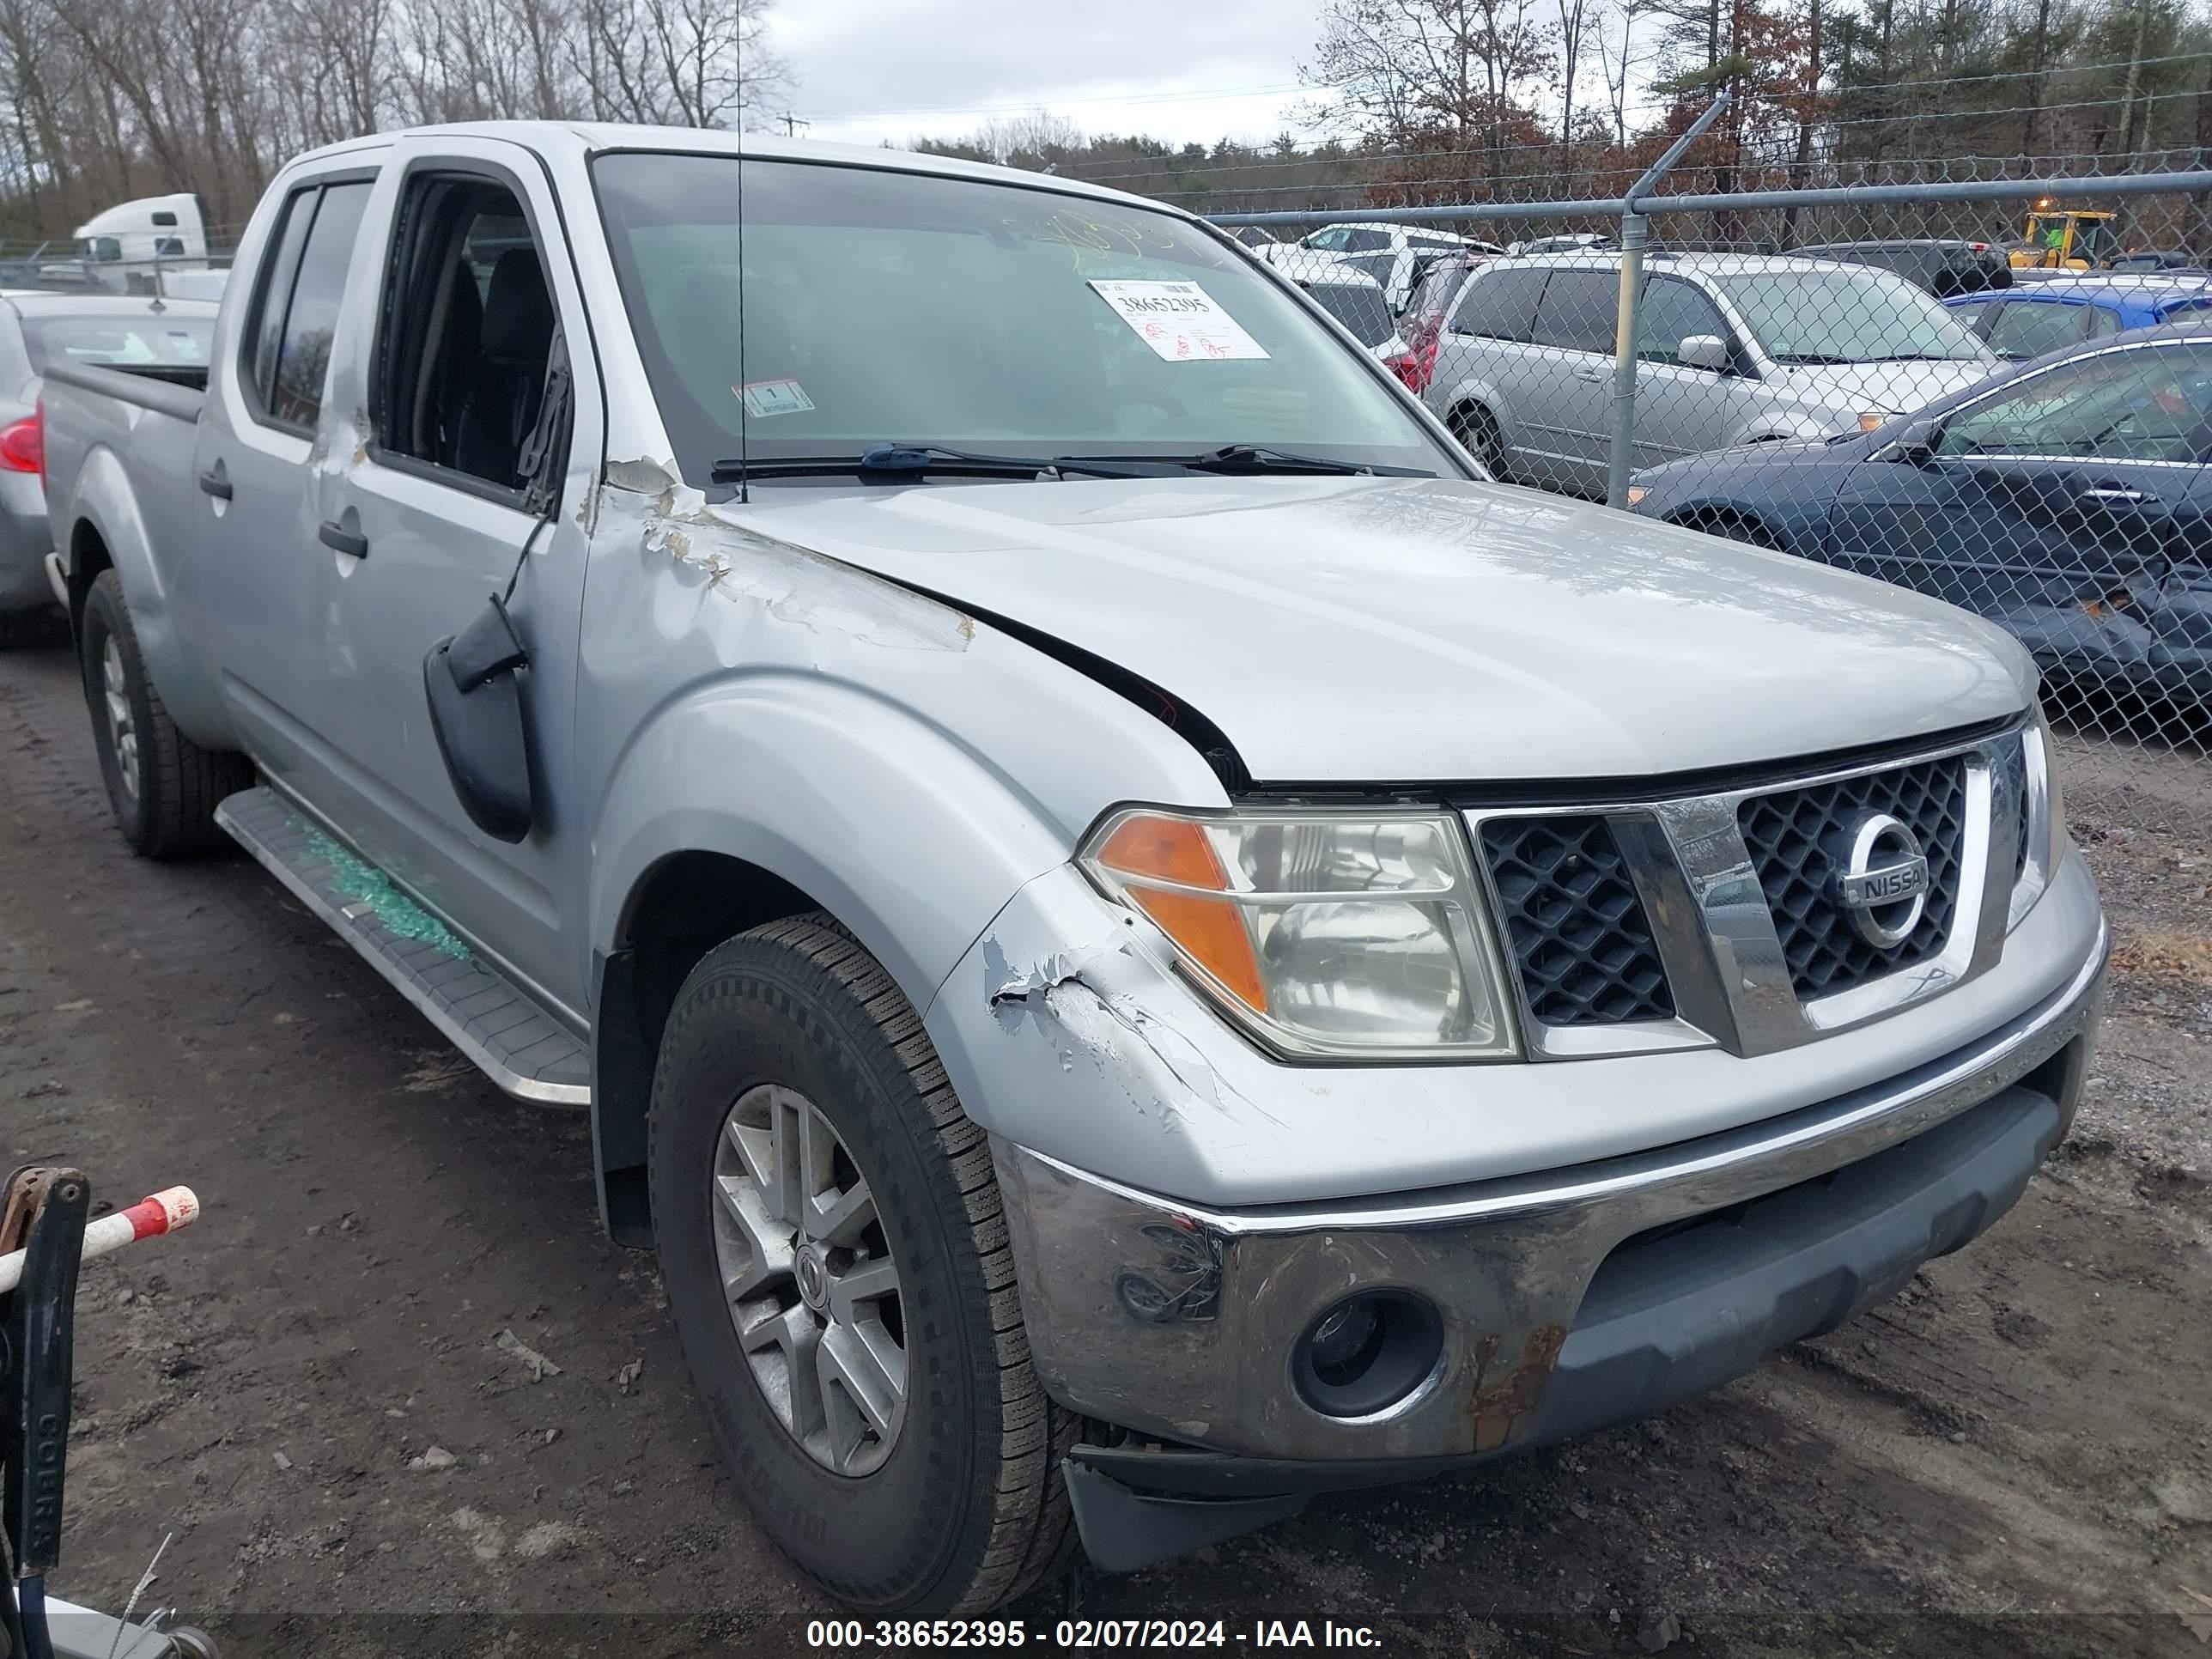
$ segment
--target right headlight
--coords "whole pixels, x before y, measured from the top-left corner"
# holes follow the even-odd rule
[[[2063,795],[2059,781],[2056,750],[2045,714],[2039,706],[2021,736],[2022,811],[2025,818],[2021,861],[2008,915],[2008,928],[2017,926],[2036,903],[2057,872],[2068,842]]]
[[[1149,918],[1173,945],[1179,963],[1229,1015],[1268,1046],[1287,1055],[1311,1058],[1454,1060],[1510,1058],[1517,1053],[1497,947],[1457,821],[1447,814],[1261,811],[1210,816],[1132,807],[1111,814],[1094,830],[1079,856],[1080,866],[1110,896]]]

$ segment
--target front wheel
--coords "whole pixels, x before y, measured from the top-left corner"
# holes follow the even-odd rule
[[[82,624],[82,672],[98,754],[115,822],[128,842],[143,856],[165,860],[201,855],[229,844],[213,817],[221,799],[252,783],[252,768],[242,756],[198,746],[175,726],[146,670],[118,578],[111,568],[100,573],[87,595]]]
[[[1502,436],[1495,416],[1483,405],[1471,404],[1455,410],[1447,423],[1451,433],[1493,478],[1503,478],[1502,463],[1504,449]]]
[[[944,1615],[977,1613],[1020,1594],[1067,1560],[1073,1541],[1059,1464],[1077,1423],[1043,1395],[1028,1360],[1010,1250],[986,1137],[964,1115],[912,1006],[874,958],[825,916],[773,922],[722,944],[700,961],[678,993],[663,1036],[653,1091],[650,1171],[657,1250],[693,1382],[745,1499],[777,1543],[833,1597],[871,1612]]]

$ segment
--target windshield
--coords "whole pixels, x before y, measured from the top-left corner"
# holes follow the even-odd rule
[[[1733,273],[1714,276],[1711,282],[1735,309],[1771,360],[1784,364],[1844,364],[1915,360],[1990,361],[1990,355],[1978,341],[1931,296],[1899,278],[1875,270],[1838,269]]]
[[[1386,384],[1273,276],[1199,226],[1135,206],[1010,185],[831,165],[750,160],[744,164],[743,312],[738,266],[738,163],[732,157],[615,152],[597,159],[593,171],[617,270],[647,373],[686,478],[704,484],[717,460],[854,457],[883,443],[941,446],[1027,457],[1156,455],[1252,444],[1350,464],[1459,472]]]
[[[210,317],[181,317],[149,312],[141,315],[58,315],[23,317],[21,325],[27,356],[34,372],[43,375],[52,361],[133,368],[204,368],[208,362],[214,320]]]

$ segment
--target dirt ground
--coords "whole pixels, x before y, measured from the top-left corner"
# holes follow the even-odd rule
[[[484,1084],[364,964],[243,857],[180,869],[137,861],[112,833],[65,647],[0,658],[0,1155],[76,1161],[114,1201],[185,1180],[209,1206],[193,1232],[91,1265],[83,1277],[68,1548],[53,1590],[114,1610],[169,1534],[150,1604],[181,1603],[235,1656],[777,1653],[798,1649],[822,1605],[754,1528],[718,1465],[687,1389],[650,1261],[600,1237],[582,1117],[514,1104]],[[2202,758],[2102,754],[2073,814],[2112,908],[2121,947],[2102,1059],[2075,1138],[1990,1236],[1928,1269],[1899,1299],[1658,1420],[1427,1486],[1320,1501],[1302,1518],[1164,1569],[1056,1589],[1024,1610],[1043,1632],[1074,1602],[1085,1615],[1224,1618],[1232,1651],[1262,1619],[1366,1626],[1386,1652],[1486,1659],[1670,1651],[1727,1656],[2212,1654],[2212,776]],[[561,1368],[540,1381],[494,1343],[507,1330]],[[2122,830],[2123,812],[2154,817],[2174,834]]]

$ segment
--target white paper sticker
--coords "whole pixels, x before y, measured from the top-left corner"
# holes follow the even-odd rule
[[[796,380],[784,379],[748,383],[738,388],[747,412],[757,418],[811,410],[816,408]]]
[[[1267,359],[1270,355],[1194,281],[1091,280],[1089,283],[1123,321],[1164,361]]]

